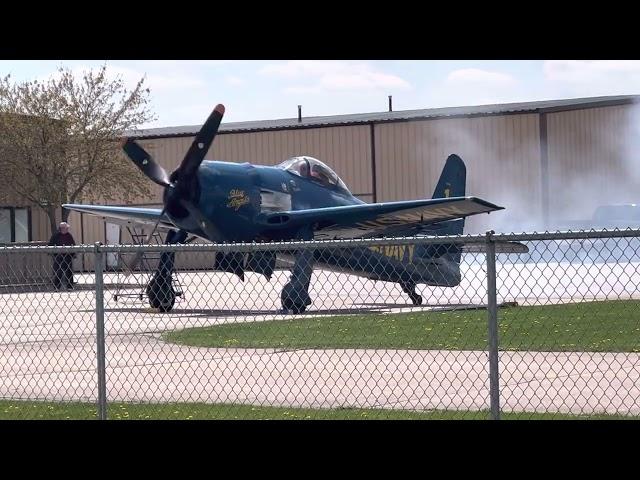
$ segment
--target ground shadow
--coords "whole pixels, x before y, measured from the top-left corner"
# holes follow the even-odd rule
[[[39,293],[66,293],[76,291],[95,291],[96,289],[95,284],[75,284],[72,290],[61,289],[59,290],[55,289],[52,284],[48,283],[26,284],[4,285],[0,285],[0,295],[5,294]],[[139,285],[127,284],[104,284],[104,291],[121,290],[131,290],[140,289]]]
[[[168,316],[184,316],[205,318],[212,317],[262,316],[269,315],[292,316],[292,314],[283,312],[277,309],[248,309],[230,310],[208,309],[186,309],[174,308],[169,312],[161,314]],[[385,308],[374,306],[369,307],[351,308],[310,310],[297,316],[336,315],[347,315],[362,314],[381,313]],[[120,308],[105,308],[105,313],[147,313],[160,314],[158,310],[150,307],[122,307]],[[80,312],[89,312],[94,310],[77,310]]]
[[[388,313],[389,309],[401,309],[412,308],[421,309],[425,308],[434,311],[466,310],[475,309],[486,309],[486,305],[453,304],[424,305],[420,307],[415,307],[411,305],[394,303],[375,303],[355,305],[351,308],[332,308],[307,310],[304,314],[297,315],[297,317],[303,317],[323,315],[347,315]],[[222,317],[222,318],[243,316],[247,317],[270,316],[281,316],[292,317],[292,314],[276,309],[240,309],[234,310],[174,308],[169,312],[161,314],[168,316],[184,316],[204,318],[209,317]],[[105,308],[104,313],[160,314],[159,310],[146,306],[125,306],[113,308]],[[78,310],[87,312],[90,310]]]

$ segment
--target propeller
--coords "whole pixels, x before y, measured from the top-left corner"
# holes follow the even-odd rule
[[[159,217],[147,238],[145,244],[149,244],[159,224],[160,220],[168,209],[176,211],[186,211],[181,203],[195,200],[197,190],[197,171],[215,138],[225,112],[225,108],[222,104],[218,104],[211,113],[201,128],[178,168],[169,176],[162,166],[155,162],[152,156],[133,140],[125,138],[121,144],[124,151],[134,163],[150,180],[159,185],[165,187],[165,195],[164,206]],[[140,250],[129,264],[130,271],[135,270],[144,253]]]
[[[223,116],[225,112],[225,108],[222,104],[218,104],[214,109],[198,133],[182,162],[178,169],[172,173],[171,180],[188,178],[194,175],[211,145],[217,133]]]
[[[169,177],[164,169],[154,161],[151,155],[147,152],[138,144],[134,141],[126,137],[121,143],[122,148],[128,156],[141,171],[149,178],[157,184],[166,187],[171,186]]]

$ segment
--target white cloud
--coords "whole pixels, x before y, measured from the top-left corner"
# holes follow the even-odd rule
[[[202,87],[206,85],[203,79],[179,74],[151,74],[147,76],[148,84],[152,91],[176,89],[178,90]]]
[[[205,86],[205,82],[202,79],[195,76],[172,72],[165,73],[152,73],[146,75],[145,85],[153,92],[180,89],[196,88]],[[107,64],[106,74],[108,80],[113,80],[120,76],[126,88],[130,89],[134,88],[137,83],[146,73],[132,68]],[[77,81],[81,80],[85,72],[92,70],[96,72],[99,67],[92,67],[79,65],[69,69]],[[57,71],[41,77],[37,80],[44,81],[50,78],[56,78],[61,75]]]
[[[164,68],[171,67],[185,68],[194,67],[204,67],[202,66],[214,67],[233,64],[239,64],[245,62],[244,60],[146,60],[144,61],[136,61],[135,63],[139,65]]]
[[[507,73],[476,68],[462,68],[452,70],[438,82],[423,91],[421,103],[426,107],[448,107],[505,103],[528,100],[529,92],[525,91],[525,86],[521,80]]]
[[[504,87],[515,84],[515,79],[510,75],[498,72],[494,72],[475,68],[467,68],[451,71],[447,77],[446,81],[455,84],[480,84],[488,86]]]
[[[233,86],[242,86],[246,84],[247,82],[243,78],[236,76],[232,75],[228,75],[225,77],[225,81],[228,85]]]
[[[555,60],[553,61],[546,61],[543,68],[546,79],[557,81],[573,81],[588,82],[595,80],[599,80],[609,75],[613,75],[640,74],[640,61],[634,60],[591,60],[587,61],[581,60]]]
[[[545,82],[551,87],[559,89],[565,96],[586,96],[628,94],[640,94],[640,61],[633,60],[555,60],[545,62],[543,69]]]
[[[343,72],[327,74],[320,79],[320,86],[329,89],[363,89],[386,88],[395,88],[404,89],[409,88],[409,83],[397,76],[388,74],[366,71],[368,72]]]
[[[346,67],[346,62],[332,61],[318,61],[320,60],[301,61],[297,60],[278,64],[269,64],[261,68],[258,72],[264,75],[286,77],[295,77],[321,75],[326,73],[338,71]]]
[[[159,73],[160,72],[147,74],[145,83],[153,92],[178,89],[176,90],[202,87],[206,83],[200,78],[191,75],[187,75],[180,73],[173,72]],[[145,72],[126,67],[107,65],[107,74],[112,78],[119,75],[128,88],[132,88],[145,74]]]
[[[277,64],[269,64],[260,69],[259,73],[265,76],[289,79],[294,79],[299,82],[305,80],[310,81],[311,85],[300,85],[285,87],[284,92],[289,93],[317,93],[321,91],[376,89],[411,89],[410,84],[399,76],[382,72],[375,69],[369,64],[361,62],[337,61],[313,61],[293,61]]]
[[[322,88],[315,86],[316,87],[294,86],[292,87],[287,87],[283,89],[283,92],[289,94],[317,94],[322,93]]]

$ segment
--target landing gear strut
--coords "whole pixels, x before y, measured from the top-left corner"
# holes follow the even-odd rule
[[[282,307],[285,312],[291,312],[295,314],[299,314],[305,311],[307,306],[311,304],[311,299],[308,291],[313,271],[313,266],[314,254],[313,250],[307,249],[298,252],[295,257],[295,262],[290,280],[283,288],[281,295]]]
[[[401,283],[401,286],[404,292],[408,294],[413,304],[417,306],[421,305],[423,300],[421,295],[417,294],[415,290],[416,284]]]
[[[175,303],[176,293],[173,287],[172,275],[174,267],[175,252],[162,252],[158,267],[148,285],[146,291],[150,306],[164,313],[170,311],[173,307]],[[178,231],[170,230],[165,241],[166,244],[172,244],[183,243],[187,237],[187,232],[182,230]]]

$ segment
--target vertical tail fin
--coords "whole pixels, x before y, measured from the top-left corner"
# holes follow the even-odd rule
[[[447,159],[433,194],[432,198],[464,197],[466,193],[466,167],[463,161],[459,156],[452,154]],[[464,219],[442,222],[440,225],[428,226],[420,233],[435,235],[455,235],[463,233],[464,225]]]
[[[432,244],[430,245],[418,245],[415,250],[413,259],[414,263],[427,265],[431,266],[430,270],[433,284],[447,286],[457,285],[460,281],[459,265],[461,260],[461,250],[459,245],[449,244]],[[452,154],[447,159],[433,194],[432,198],[464,197],[466,190],[466,166],[459,156]],[[419,232],[423,235],[462,235],[464,228],[464,218],[448,221],[433,225],[426,226]]]
[[[465,196],[466,186],[466,168],[464,163],[459,156],[452,154],[447,159],[433,194],[432,198],[462,197]]]

